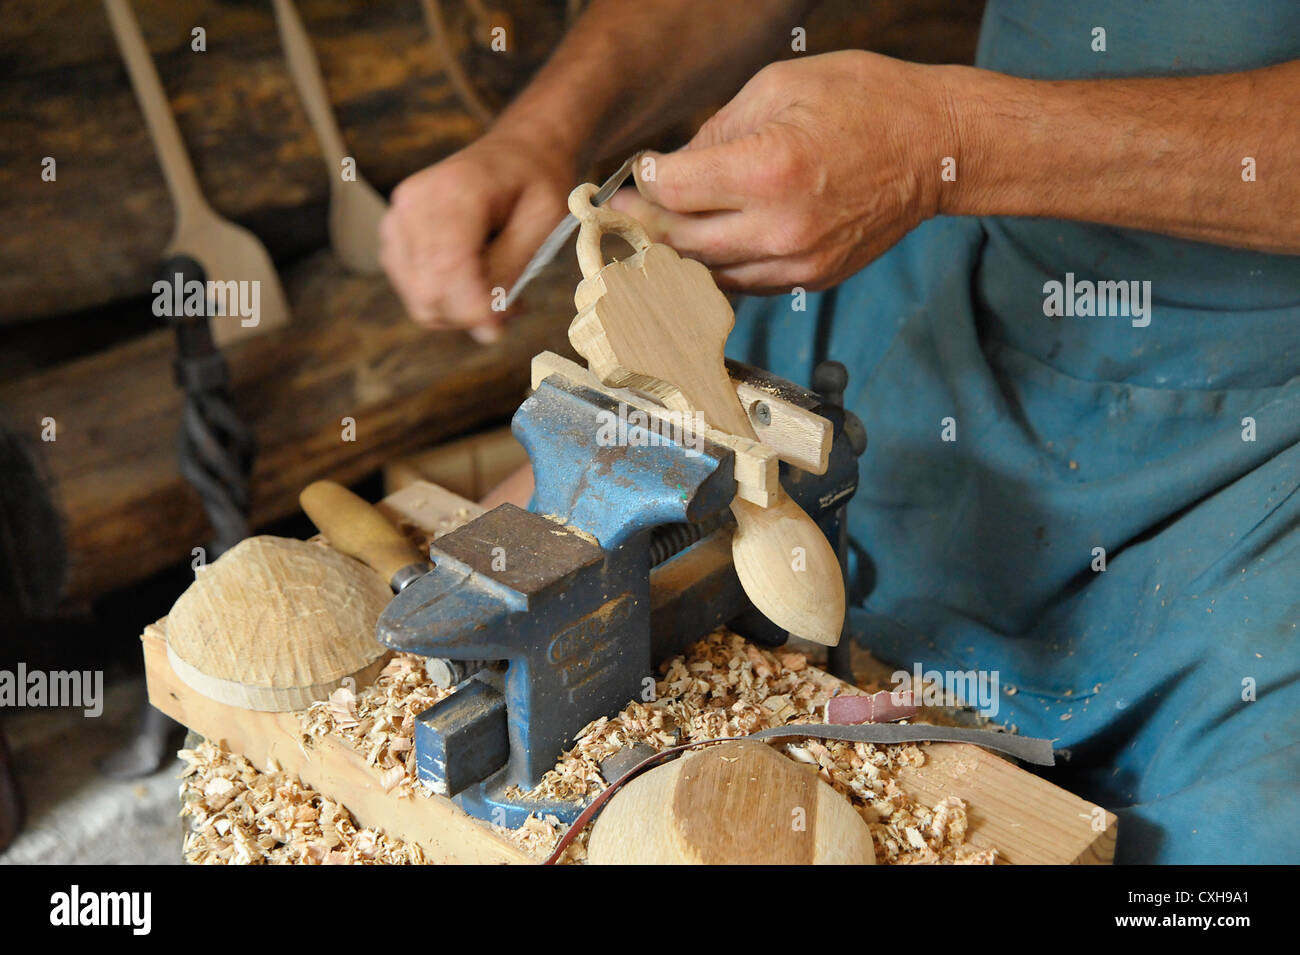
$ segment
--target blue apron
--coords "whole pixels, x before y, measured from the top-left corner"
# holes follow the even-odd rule
[[[846,399],[870,435],[851,509],[853,634],[877,656],[904,669],[997,673],[998,720],[1071,750],[1071,760],[1045,775],[1120,815],[1119,862],[1300,862],[1300,455],[1300,257],[1261,254],[1108,227],[1060,221],[997,217],[932,219],[842,286],[808,297],[806,311],[793,311],[791,296],[742,301],[729,353],[806,384],[817,361],[833,356],[851,371]],[[1194,74],[1247,69],[1300,57],[1300,4],[1291,0],[1150,0],[1144,3],[989,0],[979,50],[979,66],[1021,76],[1060,78]],[[1270,156],[1261,142],[1258,176],[1295,175],[1294,157]],[[1150,282],[1146,319],[1118,306],[1119,285],[1137,294]],[[1096,25],[1106,28],[1106,53],[1091,50]],[[1100,288],[1109,288],[1108,315],[1095,313]]]

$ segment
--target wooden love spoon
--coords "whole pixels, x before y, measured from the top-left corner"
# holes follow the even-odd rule
[[[700,412],[711,427],[743,438],[757,439],[726,371],[723,348],[734,324],[734,314],[703,264],[681,258],[667,245],[651,243],[640,222],[608,208],[591,205],[596,186],[584,183],[569,195],[569,209],[582,222],[576,249],[584,278],[574,295],[578,312],[569,329],[570,342],[606,386],[631,388],[655,398],[672,411]],[[839,641],[845,610],[844,586],[837,554],[815,523],[779,486],[768,508],[737,498],[730,504],[738,526],[733,539],[733,560],[742,586],[756,607],[779,626],[796,635],[829,646]],[[599,240],[606,233],[621,235],[636,251],[630,258],[604,265]]]

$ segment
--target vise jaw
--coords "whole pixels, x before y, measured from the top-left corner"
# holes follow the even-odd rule
[[[467,811],[501,825],[518,826],[530,811],[573,820],[582,804],[528,800],[519,793],[534,787],[583,726],[653,692],[650,621],[650,533],[658,524],[702,521],[725,511],[735,490],[729,451],[708,442],[665,441],[644,427],[624,445],[603,446],[597,435],[618,407],[609,397],[554,376],[525,401],[514,418],[514,430],[531,454],[537,490],[529,512],[506,503],[436,540],[429,548],[435,569],[397,595],[379,620],[378,638],[393,649],[455,660],[507,661],[506,671],[482,670],[418,718],[416,736],[418,775],[455,798]]]
[[[738,489],[737,459],[754,455],[709,428],[668,430],[654,413],[638,413],[632,397],[598,386],[582,368],[550,355],[549,359],[548,372],[514,416],[513,430],[530,455],[537,489],[527,511],[505,504],[435,540],[429,547],[433,570],[397,594],[379,620],[379,641],[397,650],[452,660],[505,662],[505,668],[480,669],[417,719],[415,741],[419,777],[432,788],[451,796],[470,814],[515,828],[532,812],[572,822],[584,804],[527,796],[589,722],[616,713],[632,699],[654,699],[653,664],[724,623],[755,617],[730,562],[729,506]],[[791,471],[786,486],[829,535],[837,534],[840,508],[856,488],[857,456],[863,448],[833,409],[821,452],[822,474]],[[780,392],[764,380],[762,397],[790,413],[804,414],[792,398],[813,409],[813,395],[783,381]],[[684,538],[693,545],[664,551],[665,538]],[[786,635],[756,634],[778,643]]]

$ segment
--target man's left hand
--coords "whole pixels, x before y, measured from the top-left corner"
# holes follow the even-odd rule
[[[944,157],[956,158],[957,138],[942,68],[912,64],[865,52],[846,51],[775,63],[758,72],[728,104],[706,122],[685,148],[636,165],[638,194],[626,189],[611,200],[612,206],[642,221],[655,238],[711,267],[720,286],[751,292],[781,292],[799,286],[815,291],[842,281],[888,249],[919,223],[937,213]]]

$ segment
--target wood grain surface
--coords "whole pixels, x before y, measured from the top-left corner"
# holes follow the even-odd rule
[[[615,795],[596,821],[588,845],[588,862],[594,864],[804,865],[815,864],[874,865],[874,844],[866,823],[846,799],[817,777],[815,770],[798,765],[764,743],[743,741],[712,746],[646,772]]]
[[[389,654],[374,636],[378,618],[393,595],[380,574],[356,560],[324,545],[270,536],[246,538],[207,567],[199,569],[195,582],[178,598],[168,617],[168,650],[173,669],[191,686],[212,699],[249,709],[278,712],[305,708],[351,679],[355,687],[368,684]]]

